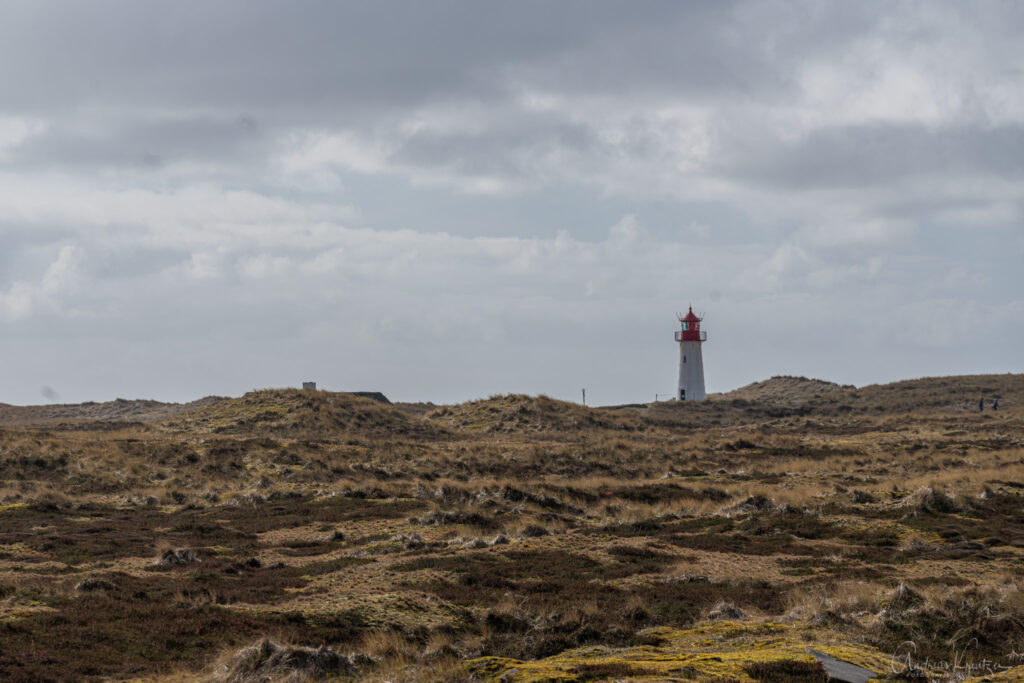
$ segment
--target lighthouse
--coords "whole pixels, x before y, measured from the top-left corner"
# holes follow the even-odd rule
[[[707,333],[699,329],[702,319],[693,313],[691,305],[688,313],[684,316],[676,314],[681,324],[681,330],[675,333],[675,340],[680,344],[680,357],[678,378],[677,399],[702,401],[706,399],[702,357],[702,343],[707,340]]]

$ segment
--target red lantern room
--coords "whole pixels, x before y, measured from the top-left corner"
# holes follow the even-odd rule
[[[681,331],[675,332],[675,339],[677,342],[686,341],[692,341],[703,342],[707,340],[706,332],[702,332],[700,329],[701,318],[694,314],[691,306],[687,314],[683,316],[678,317],[682,327]]]

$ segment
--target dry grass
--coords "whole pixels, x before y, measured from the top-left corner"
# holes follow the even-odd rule
[[[348,395],[276,390],[210,401],[153,422],[113,425],[106,408],[88,407],[99,418],[60,413],[75,428],[27,427],[22,411],[0,433],[0,679],[210,677],[228,680],[334,677],[376,681],[495,679],[515,669],[512,680],[617,680],[675,676],[769,680],[790,674],[815,679],[802,648],[854,647],[847,655],[870,664],[910,638],[936,663],[968,639],[975,655],[1009,666],[1012,650],[1024,651],[1024,507],[1024,376],[987,376],[925,380],[856,389],[796,378],[778,378],[702,403],[592,409],[543,397],[503,396],[456,406],[407,410]],[[759,645],[772,628],[786,629],[785,646]],[[1000,397],[1000,411],[977,413],[977,397]],[[713,640],[719,662],[694,659]],[[157,563],[167,550],[190,560]]]

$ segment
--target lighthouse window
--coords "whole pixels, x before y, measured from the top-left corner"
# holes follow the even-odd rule
[[[684,354],[683,359],[683,363],[686,363],[686,357]]]
[[[688,331],[689,329],[689,324],[685,322],[682,324],[682,328],[684,331]]]

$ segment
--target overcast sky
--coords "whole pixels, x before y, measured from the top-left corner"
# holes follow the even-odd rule
[[[677,311],[704,312],[709,339],[703,350],[708,391],[722,391],[782,373],[862,385],[918,376],[1021,371],[1024,323],[1024,2],[997,2],[456,1],[218,0],[164,2],[7,0],[0,10],[0,400],[10,403],[148,398],[180,400],[316,381],[325,389],[383,391],[394,400],[459,401],[507,392],[538,393],[601,404],[649,400],[675,389]]]

